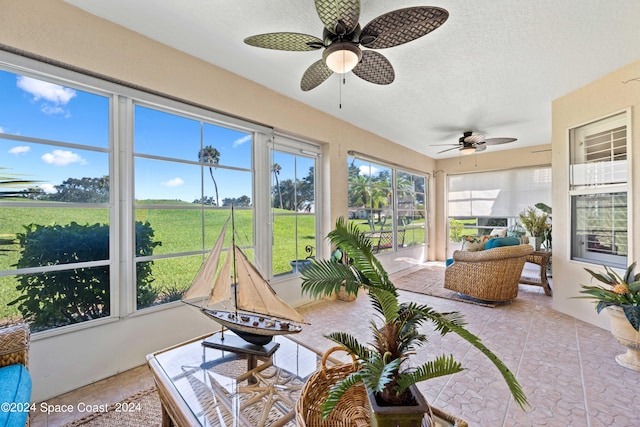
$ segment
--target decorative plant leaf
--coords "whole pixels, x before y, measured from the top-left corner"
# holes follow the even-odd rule
[[[438,377],[457,373],[463,371],[464,369],[460,363],[454,360],[453,355],[442,355],[432,361],[430,361],[418,367],[413,371],[399,374],[396,390],[398,394],[401,394],[413,384]]]
[[[626,317],[636,331],[640,331],[640,307],[627,305],[622,307],[624,311]]]

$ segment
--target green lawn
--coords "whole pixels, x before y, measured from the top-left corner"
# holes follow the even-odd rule
[[[153,255],[158,255],[200,251],[203,246],[208,250],[213,246],[223,223],[228,218],[228,211],[211,210],[203,212],[198,209],[157,209],[145,208],[146,203],[136,204],[135,221],[150,222],[154,232],[154,240],[162,244],[154,249]],[[16,234],[24,231],[24,226],[31,223],[43,225],[65,225],[74,221],[80,224],[108,223],[108,210],[57,207],[32,209],[21,207],[1,207],[0,212],[0,270],[13,270],[20,257],[20,248],[16,240]],[[288,215],[289,211],[277,210],[274,218],[273,267],[274,275],[292,272],[290,262],[295,259],[303,259],[309,255],[305,249],[307,245],[313,246],[313,254],[317,255],[315,221],[314,215]],[[153,287],[159,294],[187,289],[203,260],[202,255],[156,259],[152,267]],[[19,296],[16,286],[16,276],[2,276],[0,280],[0,319],[19,316],[17,308],[6,304]],[[235,209],[236,242],[242,246],[250,244],[253,240],[252,232],[253,212],[248,210]],[[424,241],[424,229],[421,223],[416,223],[405,234],[405,245],[417,244]],[[369,231],[369,224],[362,220],[354,220],[362,231]],[[153,201],[157,204],[176,205],[182,203],[173,201]],[[202,237],[200,224],[204,217],[206,232]],[[297,238],[300,245],[296,248],[290,244]],[[248,248],[247,254],[252,260],[254,251]],[[231,234],[227,233],[227,245]]]
[[[154,249],[154,255],[199,251],[203,248],[200,224],[204,215],[205,230],[210,230],[204,237],[204,247],[208,250],[213,246],[224,221],[228,218],[228,211],[202,211],[198,209],[189,210],[169,209],[145,209],[145,203],[139,203],[136,208],[135,217],[137,221],[149,221],[154,231],[154,240],[162,243]],[[0,270],[13,270],[20,257],[20,248],[16,240],[16,234],[24,231],[24,225],[31,224],[49,225],[56,224],[65,225],[74,221],[80,224],[108,223],[108,211],[104,209],[72,209],[63,207],[31,209],[23,207],[1,207],[0,212]],[[315,218],[311,216],[296,216],[283,215],[277,217],[276,226],[274,231],[273,268],[274,274],[291,272],[290,260],[296,259],[296,250],[290,243],[294,239],[296,231],[299,239],[298,258],[306,258],[305,245],[315,246]],[[203,256],[197,255],[155,260],[152,269],[154,279],[153,286],[159,293],[188,287],[202,262]],[[15,276],[2,276],[0,280],[0,319],[20,315],[15,307],[6,304],[18,297],[19,293],[16,289],[17,280]],[[253,240],[253,212],[249,210],[235,209],[236,241],[239,245],[249,245]],[[248,248],[247,254],[252,260],[254,251]],[[226,245],[230,240],[231,232],[227,232]],[[163,205],[180,203],[161,201]]]

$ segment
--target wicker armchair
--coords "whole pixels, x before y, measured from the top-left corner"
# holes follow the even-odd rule
[[[496,302],[505,302],[516,298],[518,293],[518,285],[526,257],[534,251],[531,245],[525,244],[521,245],[500,247],[477,252],[455,251],[453,255],[454,263],[446,268],[444,288],[449,289],[477,299]]]
[[[30,342],[30,329],[28,325],[24,323],[18,323],[7,326],[0,327],[0,368],[7,367],[11,365],[24,365],[25,368],[28,368],[28,354]],[[31,380],[27,372],[27,378],[22,381],[22,384],[28,383],[29,396],[31,392]],[[15,417],[8,421],[9,425],[16,425],[12,423],[20,416],[17,414],[7,414]],[[28,427],[30,424],[28,415],[24,421],[26,426]],[[21,399],[20,403],[25,403]],[[2,421],[0,424],[4,425]]]

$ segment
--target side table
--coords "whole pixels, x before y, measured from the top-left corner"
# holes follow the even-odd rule
[[[547,273],[547,266],[551,257],[551,252],[545,251],[535,251],[526,257],[526,262],[532,263],[540,266],[540,279],[523,276],[520,279],[520,283],[534,285],[543,287],[544,291],[547,296],[552,296],[552,290],[549,284]]]

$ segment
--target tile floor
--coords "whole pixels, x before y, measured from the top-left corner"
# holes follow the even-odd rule
[[[523,411],[514,402],[498,371],[483,355],[455,335],[441,337],[427,324],[424,329],[429,336],[429,343],[417,351],[416,360],[421,361],[443,353],[452,354],[468,369],[458,374],[421,383],[419,387],[431,404],[468,422],[470,426],[572,426],[579,427],[640,426],[640,373],[618,366],[613,357],[623,350],[609,332],[552,310],[551,300],[540,287],[521,285],[518,298],[509,305],[491,308],[401,291],[401,299],[429,304],[440,311],[459,311],[464,314],[470,330],[481,337],[484,343],[500,357],[514,372],[526,393],[531,406]],[[332,346],[321,334],[344,329],[347,324],[351,333],[364,341],[368,339],[369,300],[364,293],[353,302],[325,301],[299,309],[310,323],[296,338],[323,351]],[[47,403],[71,403],[93,399],[97,402],[117,401],[153,384],[145,365],[53,399]],[[59,426],[81,415],[75,414],[45,416],[38,414],[32,418],[32,426]],[[395,279],[414,271],[416,267],[390,276]]]

